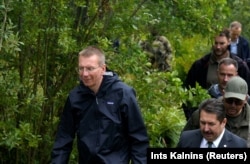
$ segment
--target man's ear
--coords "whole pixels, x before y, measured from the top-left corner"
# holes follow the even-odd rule
[[[222,95],[224,96],[225,92],[224,88],[222,91]]]
[[[222,122],[224,126],[226,126],[227,120],[227,118],[224,118]]]

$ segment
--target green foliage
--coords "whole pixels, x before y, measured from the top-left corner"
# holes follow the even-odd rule
[[[182,98],[184,95],[184,91],[181,87],[181,83],[180,79],[178,79],[174,73],[167,73],[163,72],[161,73],[153,72],[142,79],[142,83],[146,86],[141,85],[139,89],[138,87],[136,91],[140,92],[139,96],[139,101],[144,103],[141,104],[150,138],[150,145],[153,147],[175,147],[182,129],[185,124],[185,118],[183,114],[183,111],[181,107],[182,102]]]
[[[118,62],[112,63],[111,67],[118,68],[122,68],[119,70],[117,70],[121,76],[124,81],[132,86],[136,89],[137,93],[138,101],[145,119],[146,124],[150,138],[150,143],[151,147],[175,147],[178,141],[180,133],[186,122],[182,107],[182,103],[192,102],[192,105],[196,105],[204,99],[208,97],[207,91],[198,87],[191,90],[187,90],[182,88],[182,81],[178,77],[178,72],[175,71],[171,72],[160,72],[156,70],[152,70],[148,64],[147,55],[140,51],[136,45],[130,47],[133,53],[127,52],[122,52],[117,56],[110,56],[113,62],[115,60]],[[124,62],[119,62],[128,57],[131,59]],[[119,64],[119,66],[114,64]]]
[[[186,121],[184,115],[182,107],[183,104],[193,107],[197,106],[201,100],[207,97],[207,92],[198,86],[189,90],[182,89],[182,82],[192,62],[209,49],[211,40],[215,32],[233,19],[240,19],[246,26],[245,34],[249,28],[248,16],[249,2],[245,0],[241,1],[221,0],[205,0],[189,1],[185,0],[151,1],[132,0],[114,1],[81,1],[49,0],[33,1],[5,0],[0,3],[0,94],[0,163],[21,163],[29,164],[50,162],[50,155],[59,119],[68,91],[78,83],[78,77],[75,71],[77,55],[82,48],[91,44],[100,46],[106,52],[108,67],[117,72],[124,81],[136,89],[138,99],[146,124],[150,138],[150,146],[155,147],[174,147],[178,141],[179,134]],[[160,72],[153,69],[147,55],[142,52],[138,42],[142,40],[152,40],[155,35],[165,35],[169,40],[174,50],[173,72]],[[71,155],[70,163],[77,163],[77,152],[75,147]],[[116,51],[112,45],[114,40],[120,40],[120,47]]]
[[[175,40],[174,44],[176,49],[178,49],[175,54],[175,60],[177,64],[175,66],[175,71],[176,69],[179,73],[179,77],[183,80],[185,80],[186,75],[188,72],[191,66],[194,61],[200,58],[204,55],[209,52],[212,45],[209,41],[208,39],[203,37],[200,35],[195,35],[194,37],[188,38],[182,39],[184,38],[179,38]],[[201,42],[197,42],[198,39]]]
[[[187,94],[183,102],[183,104],[184,104],[189,107],[191,108],[196,107],[200,104],[202,100],[204,100],[208,98],[210,98],[210,96],[207,91],[208,90],[204,89],[197,83],[195,88],[191,88],[187,90]]]
[[[20,123],[20,127],[19,128],[9,129],[7,132],[7,129],[3,129],[2,128],[2,133],[0,137],[1,139],[1,141],[0,146],[4,146],[8,148],[10,150],[14,148],[17,148],[21,150],[21,151],[25,151],[30,148],[38,148],[39,142],[43,140],[42,139],[40,135],[34,135],[30,124],[28,123]],[[5,126],[3,126],[3,128],[7,127]]]
[[[209,96],[206,90],[199,88],[190,90],[186,90],[182,88],[182,81],[176,76],[179,75],[175,72],[170,73],[153,73],[147,76],[143,82],[146,86],[145,88],[141,84],[139,89],[138,87],[136,91],[140,92],[139,99],[144,104],[141,104],[146,121],[148,129],[151,139],[151,147],[175,147],[178,141],[179,136],[182,129],[186,122],[186,120],[183,113],[182,104],[192,103],[192,107],[197,107],[196,105]],[[144,97],[140,97],[141,94]]]

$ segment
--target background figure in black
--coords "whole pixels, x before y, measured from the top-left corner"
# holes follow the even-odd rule
[[[250,61],[250,54],[249,43],[247,39],[242,36],[241,35],[242,29],[242,25],[241,23],[237,21],[232,21],[230,25],[230,34],[231,42],[229,48],[230,46],[230,50],[231,54],[237,55],[238,56],[243,60],[247,62],[248,61]]]

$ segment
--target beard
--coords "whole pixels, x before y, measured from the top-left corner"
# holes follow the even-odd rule
[[[214,48],[213,53],[214,51],[215,56],[219,56],[218,57],[222,56],[227,53],[228,49],[227,48],[223,48],[219,49]]]

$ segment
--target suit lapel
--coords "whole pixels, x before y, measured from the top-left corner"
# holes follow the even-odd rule
[[[223,136],[218,146],[218,148],[227,148],[232,139],[232,138],[231,134],[230,136],[228,131],[226,128]]]

